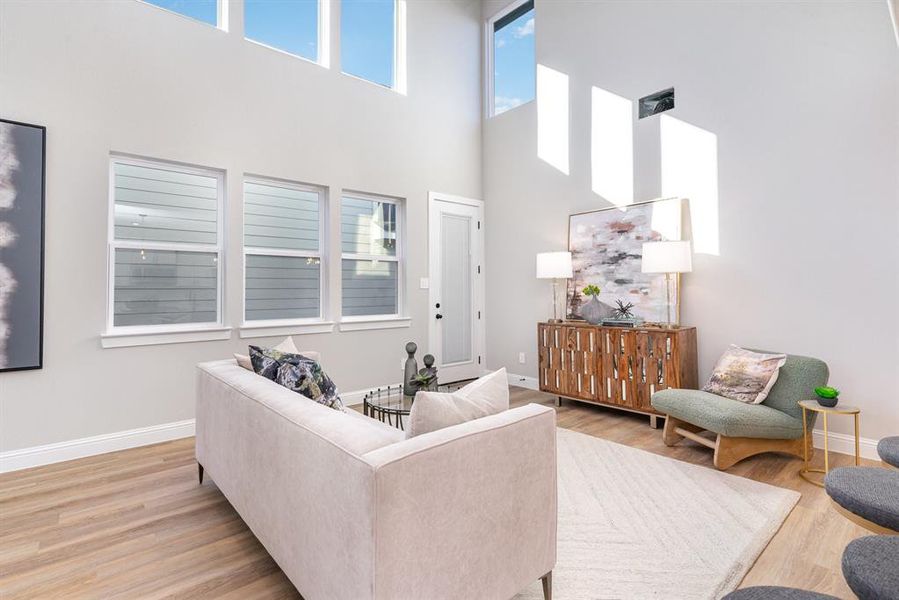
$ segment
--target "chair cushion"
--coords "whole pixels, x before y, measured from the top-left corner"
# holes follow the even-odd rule
[[[832,499],[843,508],[861,517],[878,525],[899,531],[899,471],[877,467],[840,467],[830,471],[825,478],[825,489]]]
[[[899,536],[882,535],[859,538],[850,542],[844,551],[842,559],[842,571],[848,585],[858,597],[867,600],[894,600],[899,597]]]
[[[722,600],[838,600],[836,597],[824,594],[792,588],[772,586],[756,586],[737,590],[726,595]]]
[[[877,451],[881,459],[885,462],[895,467],[899,468],[899,436],[894,436],[881,439],[877,446]]]
[[[732,437],[743,437],[773,439],[795,439],[802,436],[802,420],[763,404],[748,404],[699,390],[669,389],[654,393],[651,400],[653,407],[658,411],[716,433]]]

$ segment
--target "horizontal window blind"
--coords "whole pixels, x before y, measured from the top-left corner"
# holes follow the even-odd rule
[[[398,232],[398,205],[394,202],[372,198],[347,195],[342,198],[341,207],[342,291],[342,313],[345,317],[368,316],[386,316],[399,314],[399,285],[401,265],[400,260]]]
[[[321,202],[323,190],[290,183],[249,180],[244,183],[245,301],[244,318],[247,322],[256,321],[307,319],[321,317]]]
[[[110,242],[111,266],[111,310],[108,318],[110,327],[158,327],[193,324],[212,324],[220,322],[221,287],[220,276],[221,243],[220,239],[221,177],[219,173],[135,159],[112,158],[113,227]]]
[[[261,320],[319,317],[320,312],[321,282],[320,260],[316,258],[252,255],[246,255],[246,321]]]
[[[114,164],[115,191],[115,238],[119,240],[131,240],[205,244],[213,245],[217,244],[217,212],[218,200],[217,179],[213,177],[127,164]]]
[[[120,248],[115,250],[114,306],[114,326],[123,326],[198,323],[213,323],[217,321],[217,302],[218,276],[217,257],[216,253],[126,249]]]
[[[389,315],[398,313],[397,299],[398,291],[397,262],[345,259],[342,262],[342,307],[344,316]]]

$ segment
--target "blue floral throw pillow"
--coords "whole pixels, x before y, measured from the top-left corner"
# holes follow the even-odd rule
[[[336,386],[323,370],[318,362],[299,354],[292,354],[273,349],[265,349],[250,344],[249,349],[250,357],[254,372],[314,401],[337,410],[343,410],[343,405]]]

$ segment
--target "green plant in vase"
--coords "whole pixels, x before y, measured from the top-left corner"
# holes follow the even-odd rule
[[[818,397],[819,404],[826,407],[833,407],[837,405],[840,392],[838,389],[828,386],[815,387],[815,392]]]
[[[601,293],[601,289],[597,286],[592,284],[588,284],[590,285],[585,286],[582,291],[583,295],[592,297],[594,300]]]

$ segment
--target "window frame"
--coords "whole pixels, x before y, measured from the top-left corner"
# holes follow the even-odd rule
[[[243,40],[267,49],[326,68],[330,68],[330,25],[331,21],[330,0],[317,0],[317,21],[316,28],[317,36],[316,59],[314,60],[248,37],[244,25]],[[243,22],[246,23],[246,3],[243,3]]]
[[[406,272],[405,257],[405,199],[351,190],[342,190],[340,198],[340,270],[341,276],[340,313],[341,330],[346,330],[383,328],[378,323],[398,322],[402,326],[408,326],[410,319],[406,316],[405,279]],[[397,262],[397,312],[389,314],[355,315],[343,315],[343,264],[344,260],[371,260]],[[345,198],[392,204],[396,207],[396,252],[394,256],[344,252],[342,247],[343,239],[343,228],[342,213],[343,203]]]
[[[393,45],[393,81],[388,86],[345,71],[344,67],[342,50],[343,46],[342,11],[339,27],[341,51],[340,70],[342,75],[373,85],[379,88],[392,90],[403,95],[407,95],[407,78],[406,21],[406,0],[394,0]]]
[[[164,160],[113,153],[109,156],[108,173],[107,271],[106,331],[103,335],[104,347],[111,347],[127,345],[144,345],[150,343],[165,343],[190,340],[165,337],[170,334],[205,332],[221,334],[227,331],[228,336],[215,335],[207,339],[227,339],[230,335],[230,329],[225,326],[225,269],[224,264],[226,255],[225,240],[225,172],[221,170]],[[116,326],[114,322],[115,312],[115,255],[117,249],[172,251],[180,251],[216,254],[217,277],[216,296],[217,319],[213,322],[172,324]],[[215,178],[217,195],[216,244],[194,244],[188,243],[133,240],[117,240],[115,236],[115,168],[116,164],[121,164],[172,171]],[[141,340],[113,342],[107,343],[106,338],[126,338],[130,336],[151,336],[157,334],[164,337],[159,339],[148,337]]]
[[[328,245],[327,227],[328,219],[328,187],[309,184],[278,178],[245,174],[242,180],[241,199],[241,213],[242,223],[241,234],[242,264],[240,337],[259,337],[273,335],[330,332],[333,328],[333,323],[327,319],[329,309],[327,249]],[[300,258],[318,258],[320,281],[319,315],[317,317],[253,320],[246,320],[246,269],[248,255],[263,256],[276,256]],[[318,230],[319,234],[318,251],[281,249],[250,246],[246,245],[246,228],[245,187],[247,183],[280,187],[318,194],[319,205]]]
[[[185,14],[159,5],[154,3],[149,0],[139,0],[139,2],[195,23],[199,23],[225,32],[229,32],[229,0],[216,0],[216,23],[212,24]]]
[[[530,4],[535,13],[535,29],[536,27],[536,0],[515,0],[486,20],[484,29],[485,41],[485,75],[486,118],[497,116],[495,112],[495,24],[525,5]],[[530,100],[504,112],[508,112],[536,101],[536,83],[535,84],[534,97]],[[535,41],[535,56],[534,67],[536,81],[536,38]]]

